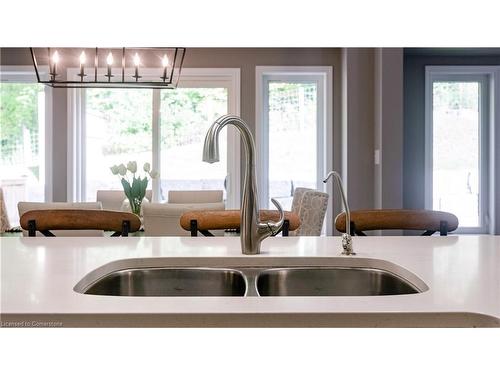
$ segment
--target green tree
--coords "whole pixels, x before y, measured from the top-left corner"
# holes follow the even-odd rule
[[[161,98],[162,114],[161,118],[162,124],[162,144],[168,148],[181,145],[199,142],[201,137],[204,137],[206,131],[216,118],[227,113],[227,90],[223,88],[205,88],[201,89],[193,88],[179,88],[175,90],[167,90],[163,92]]]
[[[10,83],[0,83],[0,140],[2,148],[2,159],[9,158],[14,150],[15,145],[22,142],[23,138],[23,126],[33,133],[38,131],[38,94],[43,91],[43,86],[38,84]]]
[[[148,150],[151,146],[151,141],[152,125],[151,120],[152,90],[95,89],[87,89],[86,94],[86,102],[88,114],[105,121],[106,127],[101,130],[106,133],[109,140],[103,154],[117,154],[131,152],[137,152]]]

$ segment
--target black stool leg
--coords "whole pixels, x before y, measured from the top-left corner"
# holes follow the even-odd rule
[[[190,221],[190,229],[191,237],[197,237],[198,228],[197,227],[197,220],[194,220],[194,219]]]
[[[285,219],[282,228],[282,236],[285,237],[289,236],[289,230],[290,224],[288,219]]]
[[[130,221],[126,220],[125,219],[122,223],[122,231],[121,236],[126,237],[128,237],[128,235],[130,231]]]
[[[28,236],[31,237],[35,237],[36,235],[36,221],[34,220],[29,220],[28,223]]]
[[[447,236],[448,230],[448,225],[447,221],[440,221],[440,235],[443,236]]]

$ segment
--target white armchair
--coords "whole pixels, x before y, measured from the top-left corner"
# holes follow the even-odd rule
[[[101,210],[102,206],[100,202],[80,202],[76,203],[56,202],[52,203],[32,202],[19,202],[18,204],[19,218],[26,212],[33,210],[66,209]],[[55,236],[70,237],[83,236],[100,237],[104,236],[104,232],[101,230],[80,230],[76,231],[70,230],[56,230],[52,232]],[[23,237],[28,237],[28,231],[23,230]],[[37,231],[36,236],[44,236]]]
[[[180,218],[184,212],[195,210],[224,210],[226,205],[222,202],[210,203],[190,203],[186,204],[178,203],[146,203],[143,204],[143,210],[144,228],[146,236],[190,236],[190,232],[183,229],[180,225]]]

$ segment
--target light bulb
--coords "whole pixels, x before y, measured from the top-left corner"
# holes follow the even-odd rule
[[[80,55],[79,60],[81,65],[85,64],[86,60],[86,56],[84,51],[82,51],[82,53]]]
[[[113,56],[111,52],[109,52],[108,57],[107,55],[106,61],[108,65],[112,65],[113,63]]]
[[[53,63],[56,64],[59,62],[59,55],[57,51],[58,50],[56,50],[53,55],[52,58]]]
[[[133,59],[134,63],[135,66],[139,66],[140,64],[140,58],[138,54],[139,53],[135,53],[135,55]]]
[[[162,59],[162,63],[163,67],[167,67],[169,63],[169,60],[166,54],[165,54]]]

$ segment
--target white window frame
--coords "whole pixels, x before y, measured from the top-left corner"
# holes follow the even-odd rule
[[[45,122],[44,127],[45,128],[40,140],[40,155],[44,155],[44,202],[53,202],[53,152],[52,147],[53,121],[52,102],[53,104],[52,88],[48,86],[44,86],[45,102],[45,111],[44,118]],[[27,83],[37,83],[37,78],[32,65],[2,65],[0,68],[0,82]]]
[[[80,201],[85,199],[85,127],[85,100],[84,89],[73,88],[68,90],[68,121],[70,125],[68,131],[68,161],[67,168],[68,176],[67,185],[68,201]],[[197,87],[222,87],[228,89],[228,113],[240,116],[240,68],[183,68],[178,88]],[[229,128],[227,134],[228,147],[227,152],[227,193],[226,208],[240,208],[240,140],[236,130]],[[158,170],[161,162],[160,157],[161,142],[160,131],[160,89],[153,89],[152,118],[153,131],[152,140],[152,168]],[[153,201],[159,201],[160,181],[158,178],[153,185]],[[142,69],[141,74],[145,79],[149,76],[156,77],[157,73],[154,69]],[[78,69],[68,69],[68,79],[77,79]]]
[[[322,180],[328,171],[332,170],[333,164],[333,68],[329,66],[256,66],[256,130],[255,128],[258,167],[257,175],[260,192],[260,204],[263,208],[268,199],[269,142],[268,119],[268,89],[270,81],[299,82],[316,82],[318,90],[317,159],[317,189],[329,193],[329,202],[326,214],[326,235],[333,235],[332,224],[333,184],[323,184]]]
[[[494,153],[495,145],[494,128],[499,126],[499,114],[494,111],[498,108],[499,98],[496,94],[500,92],[500,66],[426,66],[425,77],[425,208],[433,210],[433,141],[432,137],[433,131],[433,83],[437,81],[467,81],[480,82],[482,88],[481,97],[486,99],[480,102],[481,113],[487,114],[480,119],[479,151],[480,155],[479,175],[479,213],[480,225],[476,227],[466,227],[460,226],[455,233],[460,234],[470,234],[493,233],[495,226],[495,185]]]

